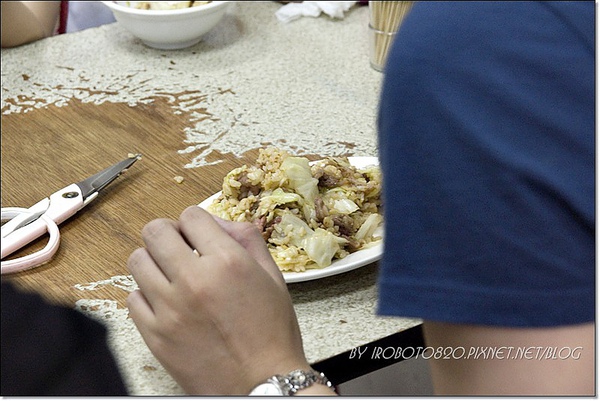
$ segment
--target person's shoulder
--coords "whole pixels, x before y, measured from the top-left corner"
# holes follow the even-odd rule
[[[589,1],[571,1],[569,2],[541,2],[539,6],[546,9],[556,17],[566,28],[571,30],[577,37],[584,41],[593,51],[595,40],[595,2]]]

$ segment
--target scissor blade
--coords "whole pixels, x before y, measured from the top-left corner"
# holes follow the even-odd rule
[[[141,158],[142,154],[136,154],[112,166],[107,168],[96,174],[76,184],[80,187],[84,201],[90,196],[100,191],[112,182],[132,165]]]

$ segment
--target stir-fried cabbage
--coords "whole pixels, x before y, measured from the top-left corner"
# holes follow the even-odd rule
[[[267,202],[276,205],[283,205],[288,203],[299,202],[301,201],[301,196],[295,193],[282,191],[284,190],[280,188],[277,188],[269,195],[264,196],[261,198],[263,202]]]
[[[301,157],[288,157],[282,162],[281,167],[283,171],[287,176],[289,181],[289,187],[304,198],[307,203],[314,203],[316,197],[318,193],[318,179],[315,179],[312,175],[308,159]]]
[[[282,214],[280,223],[275,227],[275,231],[272,236],[278,236],[281,242],[286,242],[299,248],[305,251],[309,258],[315,262],[320,267],[325,267],[331,264],[333,258],[341,249],[341,245],[347,241],[321,228],[314,230],[309,227],[308,224],[288,211]]]
[[[365,221],[361,226],[357,232],[356,231],[355,237],[360,240],[371,237],[374,233],[381,223],[383,219],[380,214],[375,213],[370,215],[369,215]]]
[[[233,169],[224,179],[222,194],[207,208],[211,213],[228,220],[253,222],[260,228],[271,254],[282,271],[302,272],[307,269],[328,267],[334,260],[342,258],[381,239],[375,234],[382,221],[380,210],[381,176],[377,166],[358,169],[350,165],[347,158],[329,158],[313,163],[306,158],[293,156],[284,151],[273,148],[261,149],[256,164]]]

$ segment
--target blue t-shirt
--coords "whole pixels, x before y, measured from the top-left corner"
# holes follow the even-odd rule
[[[383,204],[386,223],[384,253],[381,263],[379,313],[457,323],[525,327],[566,325],[593,321],[595,316],[595,131],[595,4],[591,2],[417,2],[404,21],[388,58],[379,111],[379,150],[383,173]]]

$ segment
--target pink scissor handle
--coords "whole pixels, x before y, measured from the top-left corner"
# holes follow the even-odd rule
[[[2,239],[1,254],[2,259],[39,237],[47,232],[50,233],[50,239],[46,247],[40,251],[27,256],[2,263],[2,274],[27,269],[46,262],[53,256],[57,249],[60,236],[58,230],[58,225],[81,209],[85,205],[80,187],[74,183],[52,194],[49,198],[49,205],[45,213],[36,220],[14,231]],[[44,199],[30,209],[14,208],[2,208],[2,218],[7,219],[25,213],[29,213],[39,205],[47,203],[48,199]]]
[[[31,224],[43,224],[50,236],[49,241],[43,249],[35,253],[18,258],[6,261],[0,261],[1,274],[13,273],[29,269],[48,262],[56,252],[60,241],[60,233],[56,223],[44,215],[41,215],[40,218]],[[20,208],[2,208],[1,219],[10,219],[24,213],[28,213],[28,209]]]

